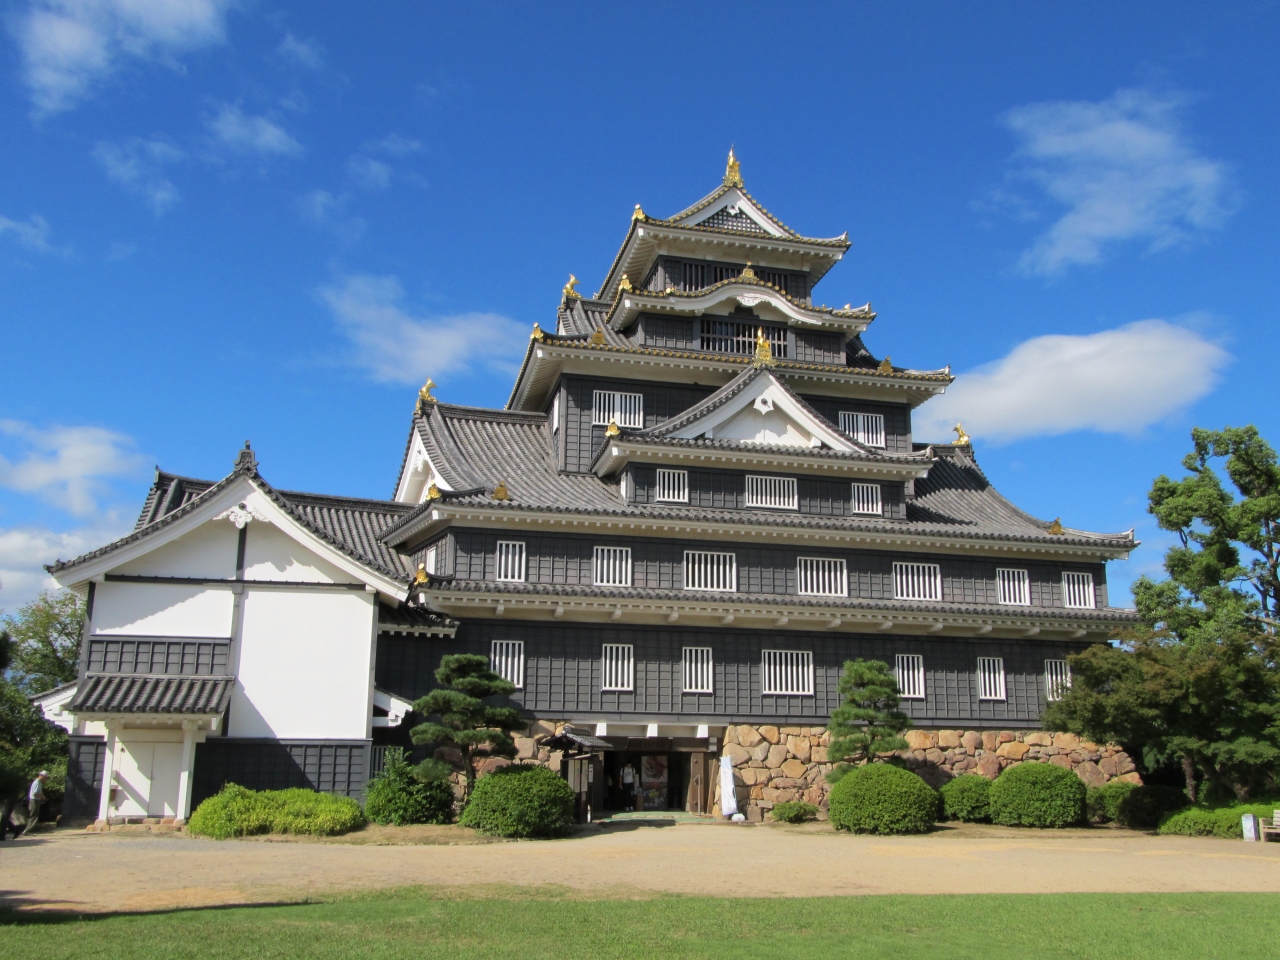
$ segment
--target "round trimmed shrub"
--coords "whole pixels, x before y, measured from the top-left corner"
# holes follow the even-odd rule
[[[977,774],[965,774],[951,780],[942,786],[940,791],[945,819],[969,822],[987,822],[990,818],[989,792],[992,782],[985,777]]]
[[[836,828],[858,833],[887,834],[926,833],[936,821],[938,812],[938,794],[917,775],[899,767],[884,763],[872,763],[849,771],[832,786],[829,801],[830,820]]]
[[[452,787],[448,781],[437,780],[422,782],[414,777],[412,768],[404,758],[403,749],[388,749],[383,770],[368,784],[366,792],[365,815],[372,823],[400,825],[432,823],[441,824],[450,822],[453,814],[454,798]]]
[[[479,779],[459,821],[464,826],[502,837],[547,837],[562,834],[574,820],[574,794],[566,781],[545,767],[532,765],[513,765],[494,771]]]
[[[1044,827],[1063,827],[1081,823],[1085,813],[1086,786],[1072,771],[1048,763],[1030,762],[1007,768],[991,785],[989,793],[990,813],[992,823],[1015,826]]]
[[[186,827],[190,833],[219,839],[268,833],[304,834],[326,836],[345,833],[364,825],[365,819],[358,803],[350,798],[299,788],[274,791],[255,791],[233,784],[227,784],[221,792],[203,801],[191,816]]]
[[[773,820],[789,823],[799,823],[815,819],[819,811],[816,805],[803,801],[784,801],[775,804],[771,811],[771,816]]]
[[[1136,784],[1118,780],[1113,780],[1101,787],[1088,789],[1086,801],[1088,820],[1103,823],[1113,822],[1117,819],[1119,806],[1124,797],[1133,790],[1138,788]]]
[[[1131,829],[1144,830],[1155,830],[1166,815],[1190,806],[1190,802],[1183,791],[1175,787],[1160,785],[1141,785],[1121,798],[1117,805],[1116,822]]]

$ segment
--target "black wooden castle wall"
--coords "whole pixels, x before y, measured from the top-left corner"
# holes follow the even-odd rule
[[[594,390],[616,390],[643,394],[644,426],[648,428],[670,419],[713,393],[714,387],[612,379],[566,377],[562,382],[566,407],[564,418],[564,469],[570,472],[587,472],[598,448],[603,444],[606,427],[592,425]]]

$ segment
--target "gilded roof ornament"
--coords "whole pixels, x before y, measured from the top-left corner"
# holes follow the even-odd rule
[[[563,297],[569,299],[581,299],[581,295],[576,289],[579,282],[574,274],[570,274],[569,279],[562,290]]]
[[[620,435],[620,429],[614,418],[611,418],[606,428],[605,435],[607,437],[615,437]]]
[[[776,365],[776,361],[773,355],[770,342],[766,336],[763,327],[759,327],[756,342],[756,348],[753,360],[753,366],[759,367],[764,366],[771,367]]]
[[[504,501],[511,500],[505,481],[499,481],[493,491],[491,499],[495,500]]]
[[[743,188],[744,186],[740,171],[740,162],[736,159],[733,148],[731,147],[728,157],[726,169],[723,180],[724,186]]]
[[[425,563],[419,563],[415,573],[413,583],[416,584],[422,584],[428,582],[428,576],[425,567]]]
[[[956,426],[952,429],[957,434],[956,445],[971,445],[972,441],[971,438],[964,429],[961,423],[957,422]]]
[[[647,218],[640,205],[638,202],[635,206],[632,219],[642,222],[645,222]]]
[[[428,487],[426,498],[428,501],[442,499],[442,494],[434,480]]]
[[[1060,536],[1064,535],[1064,529],[1059,518],[1055,518],[1053,522],[1048,526],[1047,532],[1051,535]]]
[[[533,326],[533,329],[530,335],[530,339],[540,342],[544,340],[545,335],[539,324],[535,322]]]
[[[605,337],[602,328],[596,328],[589,341],[590,345],[595,346],[604,346],[606,343]]]
[[[754,280],[757,279],[755,274],[752,268],[752,264],[750,260],[748,260],[745,267],[740,275],[740,279]]]
[[[619,282],[619,292],[632,292],[634,289],[633,285],[629,279],[628,275],[624,273]]]
[[[894,372],[890,357],[886,355],[877,368],[877,372],[883,374],[889,374]]]
[[[425,414],[425,409],[427,405],[437,403],[437,398],[431,395],[431,391],[436,385],[432,379],[428,378],[423,386],[419,391],[417,403],[417,412],[421,414]]]

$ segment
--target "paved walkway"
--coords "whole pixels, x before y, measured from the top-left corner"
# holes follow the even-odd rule
[[[93,910],[140,910],[233,903],[292,900],[353,890],[425,884],[479,893],[494,885],[554,886],[589,895],[618,896],[670,892],[747,897],[903,893],[1221,891],[1280,891],[1280,845],[1195,838],[1156,837],[1115,830],[1026,831],[976,826],[946,829],[923,837],[872,838],[835,834],[825,825],[755,827],[680,823],[664,826],[631,824],[598,828],[580,837],[552,842],[468,843],[469,834],[459,828],[432,828],[402,835],[388,829],[357,842],[211,841],[178,836],[94,835],[64,831],[0,844],[0,900],[14,906]],[[413,843],[393,843],[398,836],[411,838]]]

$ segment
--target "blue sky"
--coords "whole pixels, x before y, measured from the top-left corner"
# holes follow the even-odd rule
[[[391,495],[418,384],[430,374],[447,402],[502,406],[533,322],[551,326],[560,288],[572,271],[593,291],[622,241],[633,205],[667,216],[716,187],[733,143],[749,190],[787,224],[811,236],[850,234],[854,249],[815,292],[824,303],[874,303],[870,349],[914,368],[952,365],[958,384],[917,414],[917,439],[939,439],[961,417],[994,484],[1027,511],[1105,532],[1135,526],[1146,546],[1109,572],[1116,601],[1138,573],[1158,570],[1164,538],[1144,511],[1152,477],[1177,470],[1192,426],[1254,423],[1274,442],[1278,216],[1278,15],[1275,3],[705,4],[315,4],[212,0],[22,0],[4,3],[0,43],[0,607],[12,610],[47,583],[39,565],[100,545],[130,526],[156,463],[173,472],[217,479],[250,437],[267,479],[278,487],[377,497]]]

